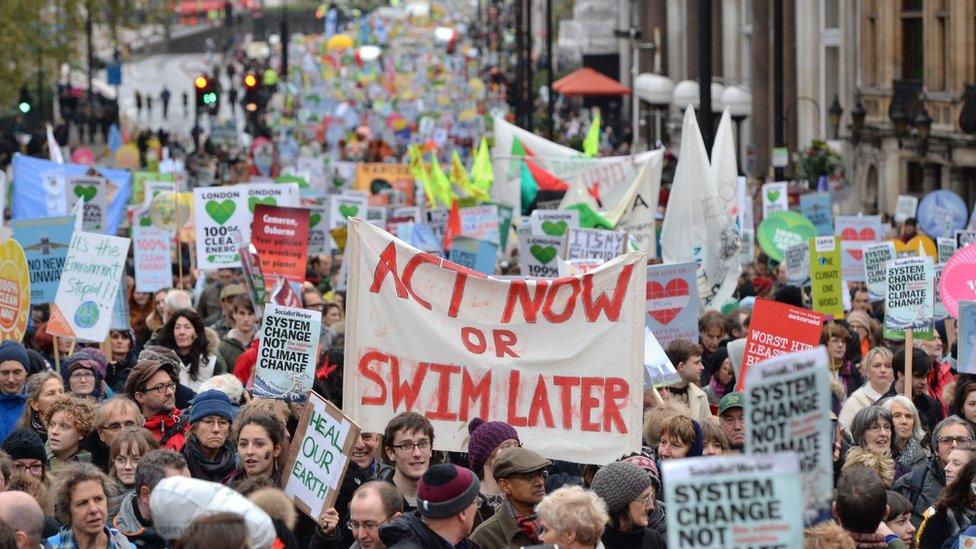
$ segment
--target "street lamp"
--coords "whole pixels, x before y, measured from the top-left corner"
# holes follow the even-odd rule
[[[684,80],[675,85],[673,92],[673,103],[680,111],[684,111],[690,106],[699,107],[699,87],[698,82],[691,80]]]
[[[645,73],[638,76],[635,80],[635,94],[650,105],[654,113],[654,128],[655,136],[653,141],[649,139],[648,146],[653,146],[654,141],[662,141],[662,125],[661,114],[666,111],[674,96],[675,85],[671,79],[665,76],[657,74]]]
[[[894,125],[894,130],[900,146],[903,138],[907,136],[909,125],[909,117],[903,110],[900,102],[896,102],[893,106],[890,117]]]
[[[748,89],[737,85],[729,85],[724,91],[721,96],[721,101],[729,110],[730,116],[736,125],[736,157],[739,175],[744,175],[744,168],[740,159],[740,155],[742,147],[741,140],[741,124],[745,119],[751,115],[752,107],[752,96]]]
[[[835,95],[833,102],[828,109],[828,122],[833,130],[834,137],[835,139],[839,138],[839,126],[843,113],[843,109],[839,102],[839,96]]]
[[[933,121],[927,112],[924,101],[926,100],[923,93],[920,98],[916,115],[912,123],[916,130],[919,138],[919,150],[923,155],[927,150],[929,136],[930,138],[931,126]]]
[[[852,126],[852,142],[856,144],[860,141],[867,113],[861,101],[860,94],[857,94],[854,105],[851,112]]]

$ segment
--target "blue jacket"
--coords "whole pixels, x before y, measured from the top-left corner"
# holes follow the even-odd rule
[[[22,393],[11,395],[0,393],[0,443],[2,443],[13,430],[15,425],[22,415],[27,398],[26,388]]]
[[[78,549],[71,526],[66,526],[61,528],[57,534],[47,539],[47,543],[53,549]],[[107,526],[105,528],[108,539],[107,549],[131,549],[131,545],[126,537],[116,530]]]

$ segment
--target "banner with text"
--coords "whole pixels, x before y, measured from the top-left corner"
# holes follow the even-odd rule
[[[304,401],[312,387],[318,356],[318,344],[321,328],[321,312],[283,306],[271,302],[265,306],[259,334],[260,338],[252,392],[255,397],[272,398],[289,401],[300,402]]]
[[[172,261],[171,246],[173,235],[170,231],[154,227],[134,226],[133,230],[134,264],[136,291],[141,292],[154,292],[161,289],[172,287],[173,279],[171,265]]]
[[[381,432],[391,417],[404,410],[418,411],[431,420],[438,434],[436,448],[461,452],[467,440],[467,423],[474,418],[505,421],[519,430],[521,437],[538,441],[534,449],[549,457],[584,463],[605,463],[640,447],[644,348],[645,253],[631,252],[606,263],[587,274],[551,279],[505,281],[491,278],[411,247],[365,222],[351,219],[345,259],[349,278],[343,410],[368,432]]]
[[[757,299],[755,304],[747,338],[741,369],[737,382],[737,389],[741,390],[745,385],[746,373],[752,365],[776,356],[809,349],[815,346],[819,343],[824,318],[820,313],[778,302],[764,299]]]

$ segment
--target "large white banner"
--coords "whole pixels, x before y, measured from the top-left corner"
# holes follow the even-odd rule
[[[351,218],[344,264],[349,265],[345,359],[349,375],[344,376],[344,411],[367,432],[382,432],[390,418],[406,409],[423,414],[434,423],[437,449],[455,451],[464,450],[471,418],[505,421],[515,427],[523,440],[533,440],[532,448],[549,457],[596,464],[609,462],[640,447],[644,349],[645,253],[635,251],[615,258],[586,274],[555,279],[501,280],[488,277],[411,247],[364,221]]]

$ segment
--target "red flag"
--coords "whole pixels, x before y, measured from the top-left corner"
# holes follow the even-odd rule
[[[445,229],[445,233],[443,243],[443,248],[447,251],[451,246],[454,236],[460,234],[461,230],[461,224],[459,208],[457,199],[452,200],[452,204]]]
[[[557,177],[553,174],[541,168],[534,162],[527,158],[523,158],[532,176],[540,190],[551,191],[567,191],[569,187],[568,184]]]

